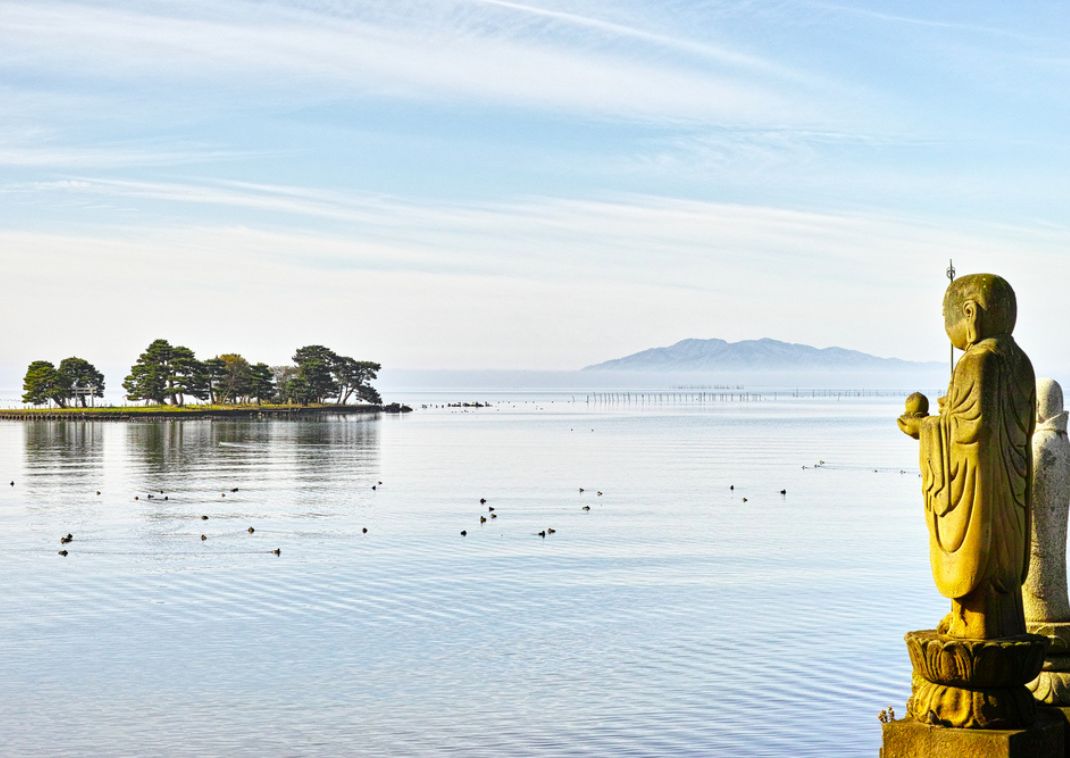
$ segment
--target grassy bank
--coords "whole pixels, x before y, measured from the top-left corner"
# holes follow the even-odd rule
[[[165,405],[147,406],[105,406],[85,408],[46,408],[0,409],[0,419],[26,420],[31,419],[100,419],[175,418],[272,416],[299,416],[329,414],[358,414],[382,412],[406,412],[412,409],[394,404],[389,406],[369,405],[340,405],[252,404],[248,405],[198,405],[176,406]]]

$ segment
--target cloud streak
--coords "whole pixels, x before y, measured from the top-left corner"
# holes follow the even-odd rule
[[[799,74],[759,57],[600,20],[509,2],[462,3],[455,7],[487,8],[543,17],[589,32],[588,36],[524,35],[492,13],[477,15],[430,13],[433,3],[402,3],[401,7],[369,2],[367,12],[341,17],[299,5],[284,7],[235,1],[224,5],[194,5],[183,15],[163,12],[158,4],[127,9],[44,0],[33,4],[8,4],[0,18],[0,65],[17,69],[32,60],[34,68],[109,82],[191,84],[224,92],[239,84],[276,98],[282,93],[324,97],[386,96],[408,98],[463,99],[638,120],[685,120],[745,122],[769,118],[816,119],[818,115],[798,92]],[[605,36],[645,41],[662,51],[617,50],[606,44]],[[682,54],[665,57],[664,49]]]

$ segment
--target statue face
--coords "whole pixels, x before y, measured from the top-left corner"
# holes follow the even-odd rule
[[[1058,382],[1049,378],[1038,378],[1037,383],[1037,420],[1042,423],[1063,413],[1064,409],[1062,389]]]
[[[971,337],[977,333],[975,327],[977,315],[977,304],[970,301],[963,305],[961,310],[951,307],[945,307],[944,315],[945,319],[945,330],[953,346],[960,350],[966,350],[971,342]]]

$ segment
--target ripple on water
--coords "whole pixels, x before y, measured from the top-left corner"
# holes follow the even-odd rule
[[[5,612],[0,617],[0,691],[8,752],[19,754],[213,754],[704,755],[786,756],[873,755],[880,739],[876,711],[904,700],[910,675],[901,633],[933,623],[943,608],[930,585],[916,478],[914,453],[894,428],[895,406],[815,403],[620,411],[556,405],[551,412],[417,413],[408,417],[297,422],[0,423],[0,478],[18,483],[0,490]],[[68,558],[57,557],[58,537],[74,532]],[[486,496],[500,518],[480,524]],[[802,469],[824,458],[837,468]]]

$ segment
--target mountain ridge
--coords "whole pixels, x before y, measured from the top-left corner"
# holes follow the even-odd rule
[[[717,338],[706,339],[688,338],[668,346],[651,348],[621,357],[586,366],[582,371],[679,371],[757,370],[886,369],[929,368],[940,364],[874,356],[864,352],[837,347],[818,348],[800,343],[790,343],[768,338],[730,342]]]

